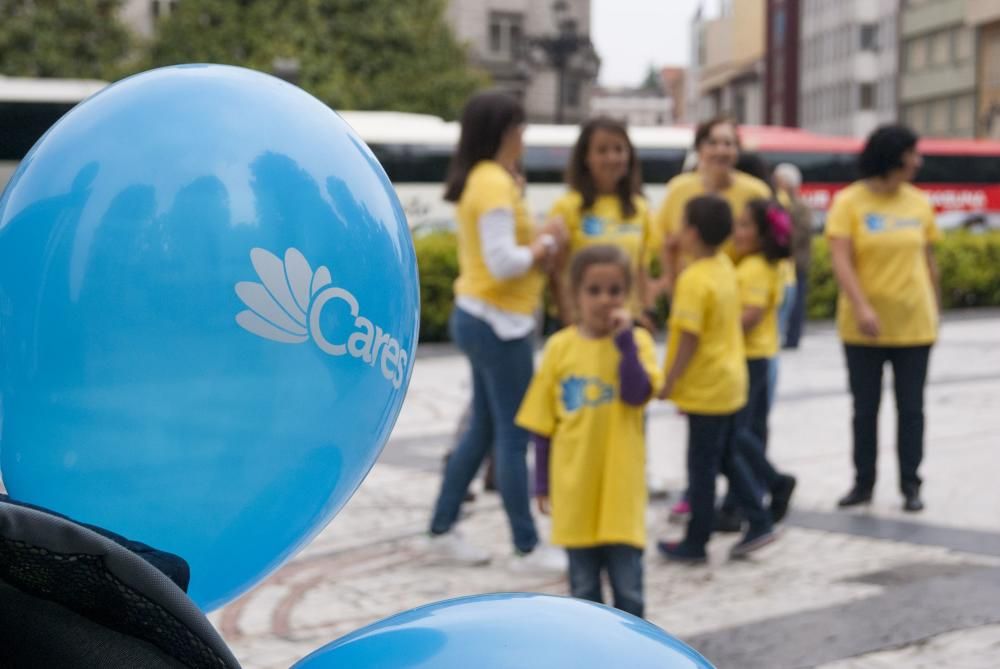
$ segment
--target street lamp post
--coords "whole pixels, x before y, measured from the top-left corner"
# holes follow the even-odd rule
[[[566,103],[566,76],[572,59],[578,52],[583,52],[590,56],[592,62],[597,58],[588,35],[578,33],[576,23],[569,15],[569,7],[566,0],[556,0],[551,4],[556,30],[554,34],[542,36],[530,40],[530,44],[543,52],[548,62],[556,72],[557,80],[557,91],[555,117],[556,123],[563,123]]]

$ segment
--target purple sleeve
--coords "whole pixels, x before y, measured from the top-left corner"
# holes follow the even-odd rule
[[[535,453],[535,488],[534,492],[535,496],[547,496],[549,492],[549,465],[550,439],[546,437],[532,433],[531,438]]]
[[[616,335],[614,342],[621,354],[619,366],[620,388],[620,397],[624,403],[634,406],[641,406],[649,399],[652,389],[649,378],[639,359],[637,346],[631,328]]]

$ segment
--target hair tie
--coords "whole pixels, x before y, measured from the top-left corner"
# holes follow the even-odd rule
[[[790,216],[785,210],[778,206],[773,204],[768,206],[766,213],[766,217],[771,231],[777,243],[782,246],[788,246],[790,239],[792,226]]]

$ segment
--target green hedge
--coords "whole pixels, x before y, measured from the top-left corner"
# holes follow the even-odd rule
[[[937,246],[937,255],[942,281],[942,295],[945,308],[961,308],[987,306],[1000,306],[1000,230],[987,233],[951,232]],[[418,237],[414,241],[420,274],[421,314],[421,341],[447,341],[447,323],[453,300],[452,287],[458,272],[455,237],[453,233],[438,232]],[[807,309],[810,319],[828,319],[834,316],[837,292],[826,240],[818,236],[814,241]]]
[[[955,231],[947,234],[936,246],[936,255],[941,278],[943,305],[944,309],[995,306],[1000,306],[1000,231],[981,233]],[[835,315],[837,288],[831,265],[828,247],[825,238],[815,238],[813,246],[813,262],[811,268],[807,310],[810,319],[828,319]]]

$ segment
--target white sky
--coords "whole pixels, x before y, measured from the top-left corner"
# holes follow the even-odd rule
[[[592,0],[591,37],[602,60],[599,82],[604,85],[640,85],[651,63],[658,66],[673,65],[686,65],[689,59],[689,32],[691,20],[700,0]],[[718,1],[707,0],[706,11],[713,11]]]

